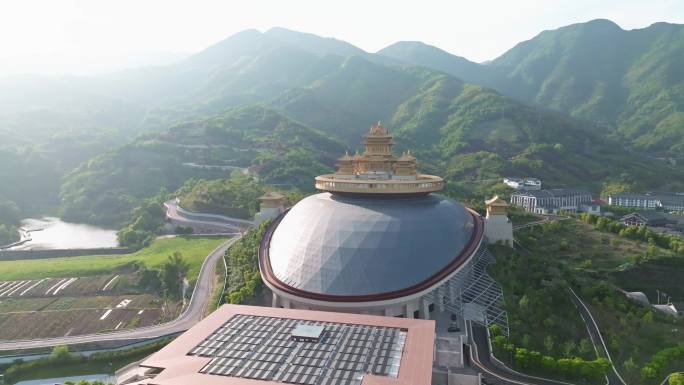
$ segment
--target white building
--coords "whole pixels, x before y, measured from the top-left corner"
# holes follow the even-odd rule
[[[267,192],[259,198],[260,202],[260,210],[255,216],[254,222],[257,225],[267,220],[272,220],[276,218],[285,211],[284,208],[285,197],[282,194],[274,192]]]
[[[508,207],[508,203],[496,196],[489,200],[485,201],[487,212],[485,220],[485,235],[490,243],[501,242],[506,245],[513,246],[513,234],[512,223],[507,216],[506,208]]]
[[[504,184],[508,186],[517,190],[541,190],[541,180],[536,178],[524,178],[512,177],[508,177],[503,179]]]
[[[684,210],[684,193],[650,193],[646,194],[630,193],[616,193],[608,196],[608,204],[614,206],[636,208],[653,210],[660,209],[679,211]]]
[[[593,201],[591,193],[583,190],[571,189],[552,189],[548,190],[518,192],[511,195],[510,203],[522,207],[527,211],[542,214],[552,214],[561,211],[569,211],[576,212],[581,210],[582,205],[591,204]]]

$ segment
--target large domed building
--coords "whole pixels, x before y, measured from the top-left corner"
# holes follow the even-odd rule
[[[484,267],[488,261],[483,255],[484,220],[479,214],[457,202],[438,194],[445,184],[441,177],[418,173],[416,158],[407,152],[398,157],[392,154],[393,139],[387,128],[378,123],[372,126],[364,141],[365,152],[351,156],[346,154],[340,158],[335,173],[315,177],[315,187],[323,192],[304,198],[272,222],[262,240],[259,255],[262,279],[273,292],[273,306],[290,308],[324,310],[409,317],[428,317],[428,313],[436,307],[450,306],[463,314],[465,306],[475,310],[475,317],[497,318],[489,309],[498,298],[490,295],[488,304],[474,301],[473,285],[486,278]],[[482,290],[476,295],[488,294]]]

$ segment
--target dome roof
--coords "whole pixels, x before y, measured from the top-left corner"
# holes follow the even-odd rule
[[[470,257],[477,247],[482,236],[482,219],[456,202],[436,194],[396,199],[378,199],[343,196],[321,193],[300,200],[266,235],[260,256],[263,276],[271,283],[276,283],[305,297],[319,298],[334,297],[376,297],[391,298],[406,295],[407,289],[423,290],[421,285],[442,279]]]

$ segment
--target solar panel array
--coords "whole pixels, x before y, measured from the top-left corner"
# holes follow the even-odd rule
[[[245,315],[235,315],[187,354],[213,358],[200,372],[210,374],[306,385],[325,385],[360,384],[364,374],[369,373],[397,378],[407,331],[398,328],[298,320],[292,319]],[[319,342],[298,342],[290,340],[291,331],[297,324],[323,325],[325,330]]]

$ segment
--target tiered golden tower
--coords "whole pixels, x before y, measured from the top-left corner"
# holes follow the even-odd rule
[[[352,157],[347,153],[338,159],[336,173],[318,176],[316,180],[316,187],[320,190],[343,193],[381,193],[385,194],[412,193],[427,193],[441,190],[443,186],[443,181],[441,177],[431,175],[419,174],[417,170],[417,159],[407,151],[397,158],[392,152],[394,141],[387,128],[379,122],[371,126],[368,134],[364,136],[364,154],[355,153]]]

